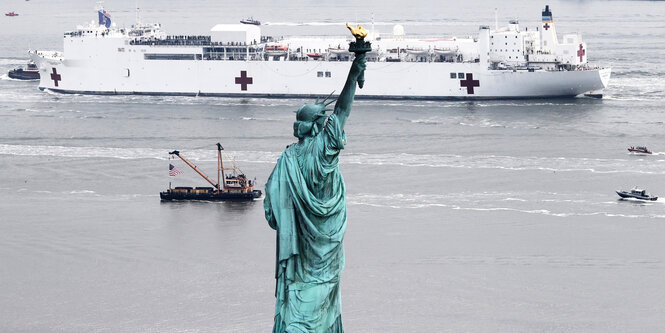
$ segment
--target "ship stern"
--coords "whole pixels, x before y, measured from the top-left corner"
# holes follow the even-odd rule
[[[602,88],[589,91],[584,93],[584,96],[588,97],[597,98],[602,98],[604,89],[609,85],[609,81],[611,76],[611,68],[602,68],[597,70],[598,77],[600,81]]]

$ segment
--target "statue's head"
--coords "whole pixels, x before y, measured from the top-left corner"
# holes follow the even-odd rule
[[[315,104],[305,104],[299,108],[296,114],[296,121],[294,124],[294,135],[300,139],[304,139],[306,137],[314,136],[320,132],[327,118],[326,111],[332,111],[326,107],[335,100],[326,101],[332,96],[332,93],[322,101],[316,100]]]

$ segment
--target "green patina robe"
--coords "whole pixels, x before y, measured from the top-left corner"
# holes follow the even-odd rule
[[[340,276],[345,264],[343,242],[346,226],[345,185],[338,166],[338,156],[346,141],[345,135],[336,114],[331,114],[321,132],[287,147],[279,159],[265,187],[266,194],[264,204],[266,218],[270,226],[277,231],[276,282],[276,307],[273,332],[343,332],[341,316]]]

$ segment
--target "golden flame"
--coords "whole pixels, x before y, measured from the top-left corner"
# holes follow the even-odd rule
[[[361,26],[359,24],[356,29],[352,27],[347,23],[346,25],[353,35],[355,37],[358,39],[363,39],[367,36],[368,32],[368,31]]]

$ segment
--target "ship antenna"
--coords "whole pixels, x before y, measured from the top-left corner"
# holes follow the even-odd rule
[[[495,23],[495,31],[498,31],[498,8],[496,8],[494,9]]]
[[[136,12],[136,23],[137,27],[140,26],[140,9],[138,5],[138,1],[135,2]]]
[[[371,25],[372,35],[376,34],[375,33],[374,18],[374,14],[372,11],[371,16]]]

